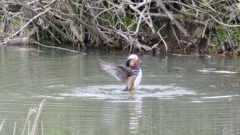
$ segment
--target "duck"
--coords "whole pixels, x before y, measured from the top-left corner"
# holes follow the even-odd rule
[[[127,81],[127,84],[124,90],[122,91],[130,91],[134,90],[140,85],[142,78],[142,71],[140,67],[139,69],[138,63],[142,62],[141,61],[136,54],[130,54],[126,61],[125,60],[125,65],[117,65],[113,63],[106,62],[100,59],[99,60],[99,65],[101,70],[106,73],[112,76],[118,80],[118,81],[123,82],[123,83]]]

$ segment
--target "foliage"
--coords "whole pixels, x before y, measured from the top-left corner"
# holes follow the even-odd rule
[[[239,45],[240,41],[240,29],[238,28],[232,28],[231,31],[232,29],[231,33],[233,34],[231,34],[235,42],[236,41]]]

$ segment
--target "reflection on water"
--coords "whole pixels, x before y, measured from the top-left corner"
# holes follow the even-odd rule
[[[138,127],[140,123],[140,121],[142,117],[142,102],[141,98],[140,100],[135,100],[133,96],[132,99],[131,97],[132,103],[130,100],[129,104],[129,108],[128,106],[129,112],[129,125],[130,133],[138,133],[137,130],[138,132]]]
[[[140,65],[143,71],[143,76],[142,83],[137,90],[130,92],[122,91],[125,86],[109,76],[99,71],[98,66],[98,58],[119,64],[124,63],[126,56],[115,54],[110,54],[106,55],[105,52],[91,52],[86,55],[80,55],[64,51],[48,49],[44,48],[30,49],[22,47],[1,47],[0,52],[0,123],[5,122],[0,133],[5,134],[12,134],[15,126],[15,131],[21,133],[28,114],[29,108],[33,108],[37,107],[43,98],[47,99],[41,118],[43,126],[44,134],[56,134],[60,135],[71,134],[101,135],[124,134],[165,134],[169,135],[184,134],[192,134],[196,135],[211,134],[215,135],[224,134],[239,134],[240,124],[240,111],[239,89],[240,79],[239,75],[240,67],[240,60],[227,58],[210,58],[206,59],[197,57],[156,56],[140,55],[142,62]],[[208,69],[208,73],[199,71]]]

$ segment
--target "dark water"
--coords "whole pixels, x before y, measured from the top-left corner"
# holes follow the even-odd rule
[[[199,57],[157,56],[156,57],[145,55],[140,56],[143,75],[142,83],[136,91],[130,93],[122,91],[124,84],[118,82],[113,78],[99,71],[98,66],[98,58],[114,63],[123,64],[127,56],[118,54],[107,54],[104,52],[90,52],[86,55],[81,55],[63,51],[40,48],[40,51],[22,47],[0,47],[0,134],[21,134],[23,130],[28,114],[30,108],[34,110],[32,114],[25,130],[25,134],[32,128],[39,103],[46,97],[46,101],[42,113],[37,125],[37,134],[54,135],[120,135],[131,134],[154,135],[152,134],[167,135],[235,135],[240,134],[240,102],[239,98],[240,90],[240,58],[203,58]]]

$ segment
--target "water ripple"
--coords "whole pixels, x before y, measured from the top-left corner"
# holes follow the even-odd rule
[[[156,85],[142,85],[136,90],[130,92],[122,91],[123,90],[125,86],[123,85],[98,85],[100,86],[96,86],[76,87],[72,89],[71,89],[65,93],[61,93],[60,95],[63,96],[82,97],[90,98],[103,99],[128,99],[129,97],[142,98],[151,97],[172,99],[178,96],[191,95],[195,95],[197,94],[193,91],[189,90],[179,87],[172,86]]]

